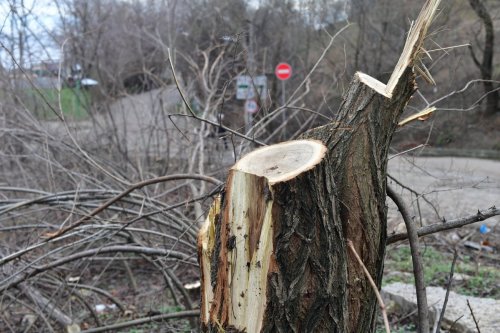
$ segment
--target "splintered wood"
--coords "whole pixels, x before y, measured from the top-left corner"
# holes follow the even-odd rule
[[[249,154],[239,161],[230,171],[224,196],[216,199],[200,232],[198,244],[202,279],[202,292],[201,310],[202,324],[216,323],[247,332],[260,332],[266,304],[266,292],[269,273],[275,270],[273,251],[273,213],[278,211],[274,198],[273,185],[289,180],[311,169],[323,159],[327,148],[316,140],[298,140],[259,149]]]
[[[215,201],[197,239],[201,274],[201,328],[203,332],[255,333],[260,332],[368,332],[374,330],[377,303],[367,277],[347,248],[347,239],[352,240],[354,247],[376,284],[380,287],[386,243],[386,183],[389,146],[400,116],[416,88],[414,67],[423,49],[424,39],[440,0],[428,0],[409,32],[403,52],[387,85],[364,73],[356,72],[333,122],[304,133],[299,140],[265,147],[248,154],[231,168],[224,191]],[[422,119],[432,112],[427,111],[414,117]]]

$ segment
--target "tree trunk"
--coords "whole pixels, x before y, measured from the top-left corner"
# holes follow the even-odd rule
[[[245,156],[230,170],[225,190],[215,202],[200,233],[198,243],[202,283],[201,315],[202,331],[207,332],[373,332],[375,325],[376,297],[362,269],[347,248],[347,241],[351,240],[375,282],[380,286],[382,274],[386,239],[386,182],[388,149],[400,115],[416,88],[413,63],[419,52],[430,21],[440,1],[428,0],[411,30],[400,60],[387,85],[359,72],[355,75],[334,122],[305,133],[301,139],[259,149]]]
[[[473,60],[476,65],[480,70],[482,79],[484,80],[483,85],[485,94],[489,94],[486,97],[486,115],[494,115],[498,110],[498,105],[500,97],[500,93],[496,91],[494,82],[492,82],[493,78],[493,68],[494,42],[494,29],[492,20],[490,15],[484,4],[481,0],[469,0],[469,4],[483,23],[485,30],[485,37],[483,53],[481,63],[477,58],[471,46],[470,49]]]

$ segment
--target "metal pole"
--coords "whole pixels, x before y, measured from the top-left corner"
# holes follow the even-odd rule
[[[251,77],[254,73],[254,57],[252,44],[253,36],[253,20],[249,18],[248,23],[247,49],[247,71]],[[253,114],[249,113],[244,110],[245,114],[245,131],[248,136],[253,126]],[[249,90],[250,92],[250,88],[254,92],[254,85],[250,83]]]
[[[287,80],[282,80],[282,105],[284,108],[286,103],[285,86],[285,81]],[[285,108],[281,111],[282,115],[282,124],[284,124],[286,120],[286,110]],[[283,128],[283,132],[282,137],[286,138],[286,124]]]

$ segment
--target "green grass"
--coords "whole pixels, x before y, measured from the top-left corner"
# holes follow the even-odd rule
[[[500,291],[498,285],[500,278],[500,271],[495,268],[482,265],[476,266],[477,259],[474,257],[464,256],[458,259],[455,268],[455,274],[460,274],[466,277],[463,282],[458,283],[452,287],[452,290],[461,294],[480,297],[488,297],[500,299]],[[452,255],[447,253],[442,253],[431,247],[428,247],[422,252],[423,256],[424,276],[426,285],[431,286],[439,286],[445,288],[451,267],[452,259]],[[414,284],[413,271],[410,251],[409,247],[398,247],[387,252],[385,264],[387,273],[397,271],[411,274],[402,274],[385,277],[383,281],[384,285],[396,282],[400,282]]]
[[[50,104],[58,113],[63,112],[65,118],[69,120],[82,120],[88,118],[88,114],[87,110],[90,104],[90,95],[88,91],[82,89],[64,88],[60,92],[60,106],[59,103],[59,91],[56,89],[39,89],[39,91],[32,89],[26,91],[27,98],[25,102],[27,106],[39,119],[48,120],[56,119],[57,117],[40,95],[40,92]]]

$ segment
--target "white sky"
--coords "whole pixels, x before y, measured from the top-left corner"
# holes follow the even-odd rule
[[[53,1],[49,0],[0,0],[0,40],[9,49],[13,48],[10,40],[13,35],[17,37],[17,31],[14,25],[21,26],[20,16],[26,13],[27,31],[27,36],[29,48],[29,54],[26,54],[25,63],[27,65],[49,59],[58,60],[59,56],[59,51],[52,40],[48,37],[47,31],[55,29],[58,21],[59,15],[57,8]],[[8,68],[12,68],[13,65],[9,55],[0,47],[0,60],[3,65]],[[15,48],[13,53],[17,56],[17,48]],[[24,1],[24,10],[20,4]]]

